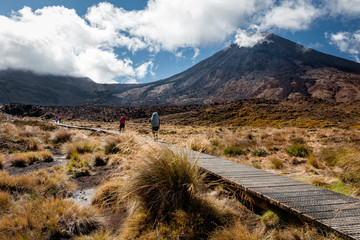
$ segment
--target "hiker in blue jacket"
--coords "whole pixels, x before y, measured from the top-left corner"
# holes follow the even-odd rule
[[[156,112],[154,112],[149,120],[150,124],[151,122],[153,135],[155,141],[159,140],[158,139],[158,131],[160,126],[160,122],[158,113]]]

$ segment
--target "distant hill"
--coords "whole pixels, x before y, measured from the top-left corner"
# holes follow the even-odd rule
[[[300,99],[272,100],[259,99],[241,100],[223,104],[192,105],[180,106],[169,105],[155,106],[147,106],[130,108],[101,106],[43,106],[23,104],[7,104],[0,108],[0,114],[8,114],[23,117],[40,117],[41,119],[54,121],[55,116],[62,116],[62,120],[79,120],[87,122],[114,122],[116,127],[121,115],[125,116],[127,120],[144,123],[144,126],[149,126],[148,119],[155,110],[159,113],[162,123],[177,125],[192,125],[223,126],[228,127],[232,126],[275,127],[288,127],[292,126],[305,128],[326,127],[355,128],[360,129],[360,101],[345,103],[330,102],[325,100],[310,98],[302,98]],[[358,140],[360,144],[360,136],[357,136]]]
[[[48,76],[42,76],[27,72],[11,71],[0,72],[0,103],[4,104],[12,102],[48,105],[99,105],[122,106],[165,105],[173,104],[180,105],[229,102],[234,100],[259,98],[280,100],[304,97],[313,97],[335,102],[346,102],[360,100],[360,64],[313,50],[273,34],[267,34],[267,41],[250,48],[246,48],[233,44],[185,71],[169,78],[150,83],[137,85],[119,84],[97,84],[86,78],[79,78]]]

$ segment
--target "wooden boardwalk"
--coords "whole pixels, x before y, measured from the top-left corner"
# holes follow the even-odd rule
[[[353,239],[360,240],[360,200],[341,194],[282,176],[262,170],[210,155],[189,150],[191,161],[198,159],[198,165],[213,175],[233,185],[239,190],[251,195],[266,202],[270,205],[281,209],[290,214],[295,216],[304,221],[313,223],[325,229],[332,230],[349,239]],[[60,124],[59,126],[80,128],[88,130],[105,132],[115,134],[119,133],[116,131],[106,130],[93,128],[79,127]]]

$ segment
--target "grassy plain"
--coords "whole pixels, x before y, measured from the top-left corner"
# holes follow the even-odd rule
[[[71,130],[58,127],[51,123],[32,118],[22,119],[12,117],[0,120],[0,170],[0,239],[7,239],[156,239],[338,239],[333,234],[324,232],[311,226],[292,226],[282,221],[276,213],[264,213],[264,216],[253,213],[219,186],[215,188],[208,185],[203,181],[204,177],[197,167],[187,162],[186,153],[178,154],[143,140],[139,136],[151,137],[150,125],[144,120],[131,120],[127,122],[125,131],[120,137],[80,130]],[[160,140],[221,157],[357,197],[360,191],[360,130],[356,128],[309,128],[262,126],[245,126],[190,124],[168,124],[163,120],[159,134]],[[64,123],[117,130],[117,122],[97,122],[68,120]],[[72,197],[79,187],[96,189],[91,203],[80,202]],[[59,156],[65,156],[66,162],[56,162]],[[50,167],[46,164],[51,161],[55,164]]]

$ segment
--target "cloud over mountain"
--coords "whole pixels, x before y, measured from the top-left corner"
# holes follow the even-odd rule
[[[200,47],[225,41],[235,41],[239,46],[250,47],[262,40],[260,32],[275,29],[287,31],[298,31],[310,28],[314,21],[326,15],[337,17],[346,14],[350,17],[357,17],[360,10],[360,4],[360,0],[324,0],[320,1],[302,0],[256,0],[252,1],[244,0],[149,0],[145,9],[129,11],[106,2],[100,3],[89,8],[85,16],[79,16],[75,10],[59,6],[52,6],[34,10],[28,7],[13,13],[10,17],[0,16],[0,70],[9,68],[30,70],[38,73],[89,77],[99,83],[110,83],[115,81],[126,82],[139,82],[148,75],[153,75],[153,56],[163,50],[177,54],[186,48],[194,48],[194,58],[199,55]],[[328,39],[343,51],[352,52],[359,50],[359,40],[356,32],[345,34],[342,41],[335,37],[341,33],[330,33]],[[146,56],[140,61],[135,61],[132,54],[142,50]],[[127,51],[131,53],[126,55],[120,54]]]

